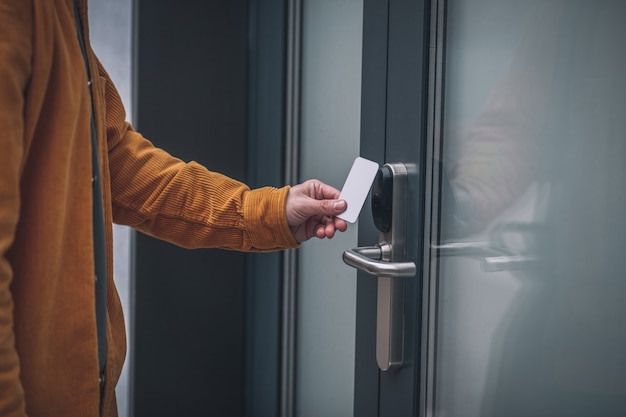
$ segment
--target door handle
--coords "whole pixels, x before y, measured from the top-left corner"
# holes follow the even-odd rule
[[[412,262],[396,262],[384,261],[385,257],[385,253],[391,253],[391,245],[385,242],[373,246],[363,247],[359,247],[347,250],[343,254],[343,259],[346,264],[367,273],[380,277],[413,277],[416,273],[416,265]]]
[[[360,247],[344,251],[343,260],[346,264],[378,277],[376,348],[376,360],[379,368],[384,371],[400,368],[403,364],[404,326],[404,277],[413,277],[417,270],[415,263],[406,260],[408,170],[402,163],[384,164],[379,171],[373,186],[371,199],[374,222],[380,233],[380,242],[374,246]]]

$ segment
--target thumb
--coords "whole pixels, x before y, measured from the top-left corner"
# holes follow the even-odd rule
[[[330,216],[335,216],[345,211],[347,207],[347,202],[344,200],[322,200],[319,205],[321,212],[320,214]]]

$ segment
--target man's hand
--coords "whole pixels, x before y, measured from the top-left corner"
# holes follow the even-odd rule
[[[295,185],[289,191],[286,202],[286,214],[288,223],[297,242],[301,243],[315,236],[321,239],[326,238],[332,238],[337,230],[342,232],[347,229],[347,224],[344,220],[334,217],[347,209],[347,203],[343,200],[338,200],[340,192],[336,189],[317,180],[308,180],[301,184]]]

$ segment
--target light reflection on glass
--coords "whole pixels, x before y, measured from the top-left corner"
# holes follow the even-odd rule
[[[442,176],[441,237],[439,243],[439,299],[436,414],[449,417],[582,416],[626,416],[626,222],[626,50],[622,45],[626,35],[626,2],[619,0],[448,0]]]

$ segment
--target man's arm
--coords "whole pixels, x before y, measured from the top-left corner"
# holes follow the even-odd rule
[[[251,190],[244,184],[219,173],[213,172],[194,162],[186,163],[155,147],[132,128],[125,120],[125,113],[118,94],[104,69],[100,66],[100,75],[106,78],[106,119],[114,221],[131,226],[146,233],[185,247],[217,247],[245,251],[268,251],[296,247],[303,241],[313,237],[333,237],[335,230],[346,230],[345,222],[332,217],[345,210],[345,205],[336,208],[329,201],[338,197],[339,192],[317,181],[295,186],[295,192],[289,187],[278,188],[268,187]],[[296,211],[307,216],[287,215]]]

